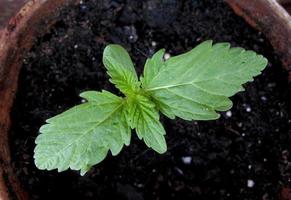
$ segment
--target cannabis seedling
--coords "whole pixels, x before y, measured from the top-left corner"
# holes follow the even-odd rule
[[[49,170],[56,169],[60,172],[69,169],[80,170],[83,176],[92,166],[102,161],[110,150],[113,156],[118,154],[124,145],[130,145],[131,129],[135,129],[139,139],[143,139],[146,145],[159,153],[164,153],[167,149],[164,126],[159,122],[159,111],[171,119],[177,117],[187,120],[211,120],[219,118],[218,111],[226,111],[232,107],[232,103],[229,98],[239,91],[244,91],[242,84],[253,80],[253,76],[258,75],[267,66],[267,60],[262,56],[252,51],[247,51],[241,48],[230,48],[229,43],[219,43],[212,46],[212,41],[206,41],[187,53],[164,60],[165,49],[159,51],[146,61],[142,77],[138,78],[133,64],[126,50],[118,45],[110,45],[105,48],[103,56],[103,62],[111,78],[110,80],[126,97],[119,97],[107,91],[88,91],[80,94],[87,102],[72,108],[46,121],[47,123],[40,128],[40,134],[37,138],[34,158],[36,166],[40,169],[45,169]]]

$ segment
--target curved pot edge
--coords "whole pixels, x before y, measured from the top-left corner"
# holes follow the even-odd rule
[[[242,1],[240,0],[225,0],[228,4],[237,15],[242,17],[253,27],[264,34],[268,39],[272,45],[277,55],[279,55],[283,66],[289,74],[288,80],[291,81],[291,21],[291,17],[289,14],[280,3],[291,3],[291,0],[255,0],[257,1],[249,0]]]
[[[0,139],[0,199],[3,200],[17,199],[21,200],[25,200],[29,198],[27,193],[22,188],[13,170],[11,162],[9,143],[9,131],[11,123],[10,118],[10,113],[17,88],[19,72],[22,64],[23,56],[31,47],[35,38],[54,24],[55,20],[59,13],[62,7],[79,2],[77,0],[29,0],[14,17],[12,17],[8,24],[4,29],[0,30]]]

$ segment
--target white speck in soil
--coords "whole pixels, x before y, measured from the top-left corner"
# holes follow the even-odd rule
[[[202,40],[202,39],[203,38],[199,37],[195,40],[198,42]]]
[[[94,57],[92,57],[92,61],[95,61],[97,59]]]
[[[246,108],[246,112],[251,112],[251,107],[247,106]]]
[[[255,183],[253,180],[249,179],[247,181],[247,187],[252,188],[254,187]]]
[[[143,184],[139,183],[135,185],[139,188],[143,188],[145,186]]]
[[[168,53],[165,53],[164,58],[166,60],[167,60],[172,56]]]
[[[276,86],[276,83],[268,83],[267,87],[268,86],[270,88],[272,88]]]
[[[243,123],[242,125],[242,122],[240,122],[236,125],[238,125],[238,127],[242,127]]]
[[[153,169],[152,172],[155,173],[156,171],[156,169]]]
[[[80,7],[81,11],[86,11],[87,7],[83,2],[81,3],[80,1]]]
[[[265,158],[262,160],[265,162],[267,162],[267,159]]]
[[[258,144],[261,144],[262,143],[261,140],[258,140]]]
[[[267,98],[265,96],[261,96],[261,100],[265,102],[266,100],[267,102]]]
[[[189,156],[185,156],[181,158],[184,164],[188,165],[191,164],[192,160],[192,157]]]
[[[156,47],[157,43],[154,41],[152,41],[151,44],[153,47]]]
[[[202,134],[199,132],[196,134],[199,136]]]
[[[82,98],[81,103],[85,103],[86,101],[87,100],[83,99]]]
[[[183,171],[179,168],[177,167],[175,167],[175,169],[180,175],[184,175]]]
[[[131,34],[129,37],[129,40],[133,40],[134,38],[133,34],[132,36]]]
[[[243,138],[245,135],[245,133],[244,133],[241,134]]]
[[[77,49],[78,47],[77,43],[76,45],[75,43],[74,48]]]
[[[252,169],[252,165],[248,165],[248,169],[251,170]]]
[[[227,111],[226,114],[227,117],[231,117],[232,116],[232,112],[231,111]]]

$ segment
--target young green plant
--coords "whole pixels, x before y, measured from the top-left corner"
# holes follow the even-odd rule
[[[83,176],[92,166],[102,161],[110,151],[115,156],[121,151],[124,145],[130,145],[131,130],[134,129],[139,139],[143,140],[148,147],[161,154],[166,152],[165,130],[159,119],[159,112],[172,119],[178,117],[187,120],[213,120],[219,118],[218,111],[227,111],[233,106],[229,97],[240,91],[244,91],[242,84],[253,80],[253,77],[260,74],[267,64],[268,60],[252,51],[247,51],[241,48],[230,48],[229,43],[218,43],[213,45],[211,40],[202,43],[189,52],[164,60],[165,49],[161,49],[146,61],[143,74],[139,79],[131,59],[126,50],[118,45],[109,45],[104,49],[103,62],[111,79],[110,80],[125,96],[120,97],[107,91],[86,91],[79,95],[87,101],[47,120],[45,125],[38,130],[41,134],[37,137],[34,157],[36,166],[40,169],[45,169],[49,170],[56,169],[60,172],[68,169],[79,170]]]

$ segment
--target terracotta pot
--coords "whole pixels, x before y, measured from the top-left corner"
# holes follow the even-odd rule
[[[31,47],[35,38],[48,30],[54,23],[61,8],[71,4],[77,3],[80,0],[30,0],[21,10],[16,16],[11,19],[9,24],[4,30],[0,30],[0,139],[0,200],[7,200],[14,199],[23,200],[28,199],[28,195],[21,187],[12,167],[9,146],[10,111],[12,106],[17,87],[19,72],[22,64],[23,56]],[[233,5],[238,5],[243,2],[251,2],[274,1],[272,0],[260,0],[256,1],[250,0],[228,0],[228,1],[239,15],[243,14]],[[273,40],[276,40],[276,36],[272,37],[269,37],[268,33],[265,33],[270,40],[274,47],[278,51],[284,61],[287,58],[282,54],[281,50]],[[290,38],[291,32],[288,32],[290,23],[286,25],[279,20],[284,30],[287,30],[284,36]],[[273,27],[278,24],[271,24],[279,22],[275,20],[270,22],[269,26]],[[252,14],[246,14],[242,16],[247,19],[252,17]],[[279,13],[269,13],[270,16],[275,16]],[[253,13],[257,13],[254,9]],[[289,52],[291,55],[291,50]]]
[[[11,19],[7,27],[0,31],[0,139],[0,200],[7,200],[16,199],[23,200],[28,199],[28,195],[26,193],[21,187],[13,170],[11,163],[10,151],[8,142],[9,138],[10,118],[10,112],[15,94],[17,89],[18,77],[24,53],[31,48],[34,39],[42,33],[49,29],[54,22],[61,8],[79,1],[77,0],[31,0],[24,6],[16,16]]]

